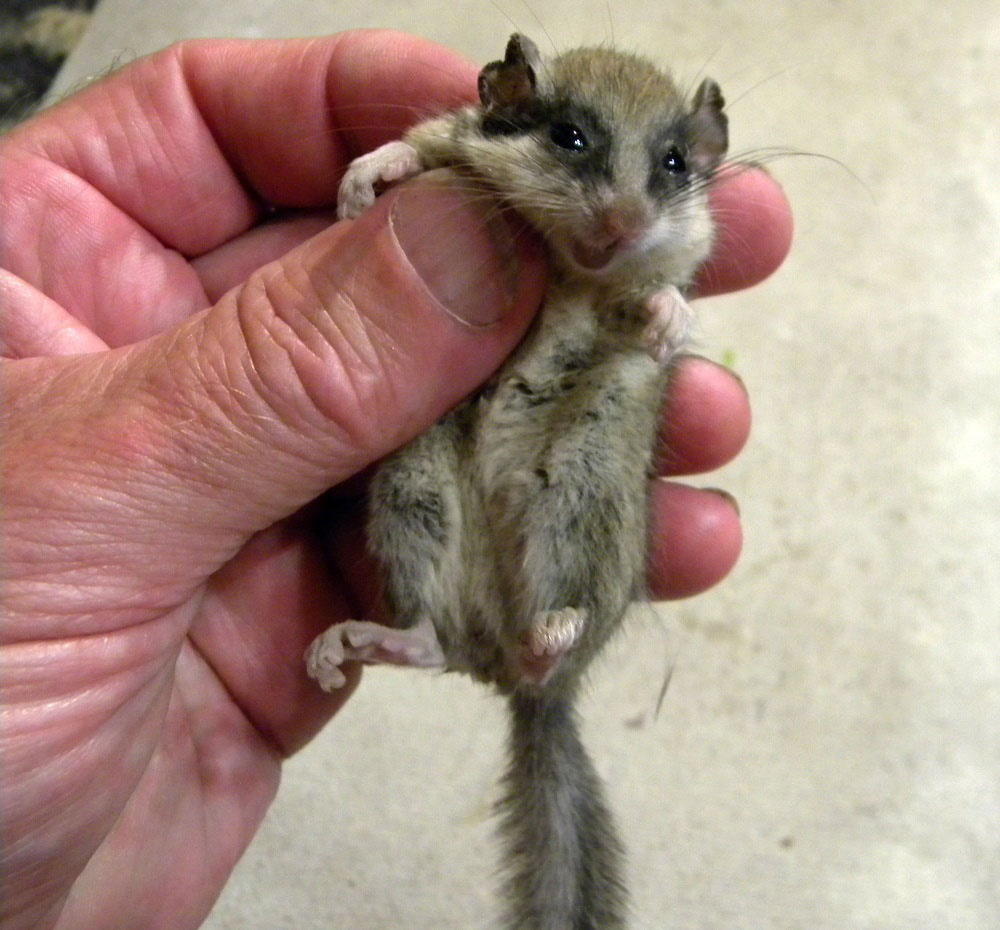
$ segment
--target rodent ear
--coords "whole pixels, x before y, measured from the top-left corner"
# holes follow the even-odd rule
[[[696,170],[706,173],[715,169],[721,162],[727,150],[728,144],[728,119],[724,111],[725,102],[718,84],[710,78],[706,78],[699,87],[694,96],[688,122],[690,134],[690,148]]]
[[[484,107],[491,108],[520,107],[534,98],[537,81],[537,73],[541,63],[541,57],[537,46],[527,37],[515,33],[511,36],[506,48],[504,60],[488,63],[480,73],[478,81],[479,96]]]

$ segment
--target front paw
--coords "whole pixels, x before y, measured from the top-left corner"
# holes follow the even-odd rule
[[[394,183],[405,180],[420,173],[423,169],[418,153],[410,144],[400,141],[394,141],[356,159],[350,164],[338,190],[338,219],[354,219],[373,204],[381,189]]]
[[[654,360],[660,363],[666,363],[688,342],[694,321],[694,313],[678,289],[671,285],[651,295],[645,303],[647,321],[642,333],[643,346]]]

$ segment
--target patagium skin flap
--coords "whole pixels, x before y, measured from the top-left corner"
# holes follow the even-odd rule
[[[343,685],[342,663],[348,659],[436,667],[467,673],[506,696],[510,710],[509,761],[499,813],[506,869],[504,926],[510,930],[618,930],[626,925],[623,850],[597,774],[581,742],[574,703],[587,667],[620,625],[630,603],[643,596],[648,526],[648,476],[652,468],[658,418],[672,359],[685,342],[693,317],[683,294],[711,247],[713,230],[707,192],[728,145],[722,92],[708,79],[686,100],[669,77],[644,58],[606,48],[576,49],[546,60],[530,40],[514,34],[503,59],[486,65],[479,77],[480,103],[429,120],[352,164],[340,188],[339,216],[354,217],[374,200],[376,189],[431,168],[452,168],[473,196],[488,196],[527,219],[547,240],[554,265],[543,308],[524,342],[484,388],[378,467],[370,489],[368,539],[382,569],[385,598],[395,627],[356,620],[334,625],[307,652],[308,671],[327,690]]]

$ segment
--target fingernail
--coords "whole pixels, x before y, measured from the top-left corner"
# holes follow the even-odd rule
[[[738,517],[740,514],[740,509],[739,504],[735,497],[726,490],[714,487],[703,487],[701,490],[714,494],[724,499],[732,508]]]
[[[516,295],[519,255],[513,231],[496,199],[437,180],[423,179],[400,191],[390,213],[390,225],[403,252],[432,295],[447,313],[468,325],[482,327],[496,323],[510,311]]]

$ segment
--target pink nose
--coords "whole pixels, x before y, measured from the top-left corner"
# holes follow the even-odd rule
[[[625,237],[630,230],[631,227],[627,219],[616,213],[606,214],[601,225],[603,231],[610,239],[619,240]]]
[[[608,240],[617,244],[628,244],[639,237],[646,223],[644,212],[639,206],[625,203],[612,205],[605,208],[599,218],[599,228]]]

